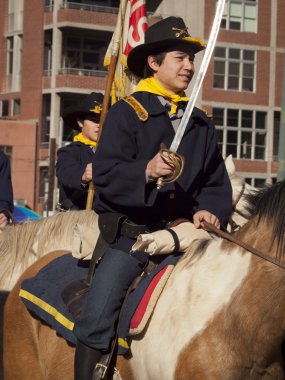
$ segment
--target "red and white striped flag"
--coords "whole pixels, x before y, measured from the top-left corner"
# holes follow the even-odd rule
[[[147,28],[146,5],[145,0],[121,0],[120,5],[120,10],[118,15],[116,28],[104,59],[104,66],[108,68],[112,55],[117,55],[118,59],[113,82],[111,97],[112,104],[121,98],[131,93],[136,85],[134,77],[128,72],[127,65],[127,56],[134,47],[144,42],[144,35]]]
[[[147,28],[148,27],[147,22],[146,11],[146,7],[145,0],[129,0],[130,6],[130,13],[128,29],[128,35],[126,43],[124,49],[124,55],[127,56],[132,49],[136,46],[144,42],[144,35]]]

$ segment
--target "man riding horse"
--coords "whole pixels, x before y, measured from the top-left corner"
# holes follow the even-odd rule
[[[103,239],[108,243],[108,247],[95,272],[92,284],[74,329],[77,340],[75,359],[75,380],[87,380],[92,379],[101,356],[110,350],[121,306],[128,288],[134,279],[142,273],[149,260],[147,252],[131,251],[138,234],[160,230],[179,217],[192,220],[196,228],[202,228],[204,220],[225,229],[232,207],[232,189],[223,159],[218,148],[215,128],[212,120],[200,109],[194,108],[178,150],[179,154],[175,154],[164,148],[160,150],[161,143],[169,147],[182,117],[188,100],[184,92],[187,88],[194,74],[194,56],[206,47],[200,39],[191,37],[183,20],[176,17],[168,17],[151,26],[145,33],[145,43],[134,48],[128,56],[128,69],[141,79],[132,96],[122,99],[110,108],[103,126],[101,139],[94,156],[93,177],[96,193],[94,208],[99,215],[99,223]],[[175,160],[182,160],[183,164],[177,174]],[[166,179],[164,186],[156,184],[160,178]]]

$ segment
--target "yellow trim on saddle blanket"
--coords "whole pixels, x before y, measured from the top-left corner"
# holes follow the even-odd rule
[[[130,348],[128,344],[127,339],[123,338],[118,338],[118,346],[125,348],[123,349],[128,349]]]
[[[72,322],[64,316],[53,307],[44,301],[25,290],[21,289],[20,290],[19,295],[32,303],[36,305],[43,310],[54,317],[58,322],[71,331],[73,331],[74,325],[74,323]]]
[[[148,114],[147,110],[143,107],[141,103],[138,101],[132,96],[127,96],[122,99],[131,106],[135,111],[140,121],[144,122],[148,120]]]

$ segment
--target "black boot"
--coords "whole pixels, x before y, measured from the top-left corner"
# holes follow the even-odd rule
[[[74,380],[92,380],[94,370],[96,365],[100,359],[102,355],[101,351],[92,348],[86,345],[79,341],[78,340],[76,347],[74,366]]]

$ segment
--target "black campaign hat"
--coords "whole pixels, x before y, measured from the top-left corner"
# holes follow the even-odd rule
[[[100,119],[100,115],[102,111],[102,106],[104,97],[102,93],[91,92],[92,93],[83,98],[77,105],[67,107],[63,112],[62,117],[65,123],[70,127],[76,130],[80,130],[80,127],[78,126],[77,119],[85,118],[89,115],[93,119],[98,119],[98,124]]]
[[[132,49],[128,55],[127,60],[127,64],[130,71],[135,75],[139,77],[143,77],[143,72],[147,57],[150,55],[164,52],[171,48],[180,49],[193,52],[195,54],[204,49],[205,49],[205,43],[198,38],[194,38],[189,35],[187,28],[182,18],[171,16],[156,23],[148,28],[145,33],[145,40],[144,44],[139,45]]]

